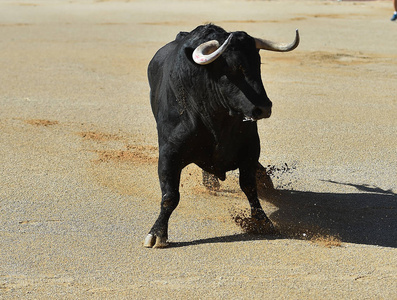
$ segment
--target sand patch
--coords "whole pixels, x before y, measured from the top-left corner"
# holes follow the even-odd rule
[[[31,125],[38,126],[45,126],[45,127],[59,124],[59,122],[58,121],[54,121],[41,119],[32,119],[28,120],[25,120],[26,123]]]
[[[335,236],[327,235],[323,236],[321,235],[317,235],[319,236],[315,236],[310,240],[314,243],[327,248],[337,247],[341,247],[342,246],[342,242],[339,237]]]
[[[142,164],[155,164],[158,160],[154,153],[157,147],[145,146],[128,146],[126,150],[99,150],[95,151],[100,156],[96,162],[111,162],[109,161],[126,163],[130,162]]]
[[[168,22],[170,21],[166,21],[162,22],[143,22],[138,24],[143,25],[161,26],[185,26],[189,23],[182,21],[176,21]]]
[[[263,61],[271,67],[275,63],[280,62],[297,65],[301,67],[304,65],[307,67],[330,66],[335,66],[337,67],[372,64],[377,63],[389,63],[396,64],[390,57],[386,57],[376,54],[370,53],[356,52],[341,50],[337,52],[333,51],[321,51],[299,52],[295,52],[288,56],[264,54]]]
[[[241,24],[249,24],[266,23],[278,23],[282,21],[280,20],[225,20],[218,23],[231,23],[236,24],[234,23]]]
[[[85,132],[81,132],[77,134],[79,135],[85,140],[102,141],[100,142],[115,140],[120,140],[121,138],[120,136],[113,134],[104,133],[93,131],[89,131]]]
[[[306,59],[309,60],[320,62],[325,64],[329,63],[333,64],[334,63],[342,65],[363,64],[370,63],[377,60],[378,58],[374,56],[364,54],[359,52],[355,53],[346,53],[345,51],[340,53],[334,53],[322,51],[313,51]]]
[[[19,27],[30,26],[33,24],[25,23],[11,23],[7,24],[3,23],[1,25],[0,23],[0,27]]]
[[[342,19],[354,17],[362,17],[362,15],[358,14],[348,13],[350,14],[320,14],[306,15],[307,17],[316,18],[320,18],[337,19]]]

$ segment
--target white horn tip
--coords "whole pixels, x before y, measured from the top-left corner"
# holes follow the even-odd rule
[[[204,43],[200,45],[196,48],[192,54],[192,55],[194,62],[200,65],[205,65],[210,63],[217,59],[226,49],[230,42],[233,36],[232,32],[221,46],[219,46],[219,42],[216,40],[212,40]],[[212,52],[209,54],[204,54],[208,48],[211,48]],[[216,49],[215,51],[212,50]]]

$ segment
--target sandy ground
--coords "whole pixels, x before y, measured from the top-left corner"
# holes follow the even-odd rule
[[[261,298],[320,299],[397,299],[397,186],[396,182],[397,154],[397,24],[389,21],[393,11],[391,1],[371,2],[287,1],[117,1],[3,0],[0,7],[0,299],[257,299]],[[237,186],[237,172],[231,172],[218,193],[207,192],[200,183],[200,169],[191,165],[184,171],[181,190],[182,201],[170,220],[170,248],[160,250],[143,248],[142,242],[158,214],[160,194],[156,171],[157,141],[155,124],[149,104],[146,67],[153,54],[180,31],[188,31],[205,22],[214,22],[229,31],[243,30],[254,36],[286,42],[293,40],[295,28],[300,28],[302,43],[293,53],[262,52],[262,74],[265,87],[274,105],[273,117],[259,122],[262,150],[260,162],[275,167],[273,179],[278,192],[272,195],[260,193],[264,208],[279,230],[279,235],[263,236],[247,234],[233,221],[233,217],[242,216],[249,205]]]

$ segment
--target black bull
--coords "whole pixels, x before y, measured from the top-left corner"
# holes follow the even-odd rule
[[[159,150],[158,172],[162,195],[160,214],[143,243],[145,247],[166,247],[168,237],[168,221],[180,198],[179,189],[181,171],[187,165],[193,163],[222,180],[226,178],[226,172],[238,168],[240,185],[250,204],[252,216],[270,228],[273,226],[263,210],[257,197],[256,174],[260,152],[260,142],[257,130],[257,120],[270,117],[272,104],[265,91],[261,78],[259,49],[283,52],[293,50],[299,43],[298,31],[293,43],[285,45],[251,37],[245,32],[228,33],[220,27],[211,24],[198,27],[189,33],[183,31],[177,35],[176,39],[158,50],[148,66],[148,73],[152,111],[157,123]]]

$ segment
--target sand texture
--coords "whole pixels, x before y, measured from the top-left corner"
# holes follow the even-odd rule
[[[209,1],[183,1],[3,0],[0,4],[0,299],[397,299],[397,24],[389,20],[393,12],[392,1],[243,1],[231,0]],[[158,49],[173,39],[179,31],[189,31],[206,22],[212,22],[230,31],[244,30],[253,36],[284,42],[293,41],[296,27],[301,31],[301,45],[290,54],[261,51],[263,83],[273,106],[273,117],[258,122],[262,148],[260,162],[271,169],[276,193],[260,192],[261,203],[278,230],[276,235],[257,235],[245,232],[248,204],[238,185],[238,171],[230,172],[218,191],[208,192],[201,183],[201,170],[192,164],[183,171],[180,204],[170,219],[170,247],[165,249],[145,249],[142,244],[159,211],[160,193],[157,175],[157,133],[149,102],[149,90],[146,73],[148,63]]]

